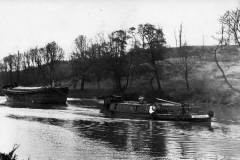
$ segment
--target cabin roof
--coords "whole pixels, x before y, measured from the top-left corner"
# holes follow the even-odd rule
[[[18,86],[19,87],[14,87],[13,89],[26,90],[31,90],[40,89],[44,87],[30,87]]]

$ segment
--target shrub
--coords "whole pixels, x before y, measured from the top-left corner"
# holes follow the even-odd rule
[[[0,160],[17,160],[17,155],[15,153],[16,150],[18,149],[19,145],[14,145],[13,149],[8,153],[7,154],[5,153],[0,153]]]

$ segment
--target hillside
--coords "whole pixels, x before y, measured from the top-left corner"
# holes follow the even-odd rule
[[[214,60],[213,51],[216,46],[206,46],[203,48],[200,46],[192,46],[188,48],[190,49],[192,54],[191,57],[191,61],[192,69],[189,75],[190,87],[190,91],[186,90],[184,78],[181,70],[182,64],[180,63],[181,59],[177,53],[175,48],[169,48],[168,53],[165,60],[158,63],[165,69],[161,77],[162,86],[164,91],[170,99],[181,101],[195,101],[213,103],[220,104],[218,103],[231,105],[240,103],[239,94],[231,90],[226,84],[219,69],[216,64]],[[228,79],[234,87],[240,89],[240,85],[239,81],[240,77],[240,64],[238,63],[240,59],[239,50],[236,46],[232,46],[224,49],[218,53],[218,58],[220,63],[223,68]],[[129,87],[125,93],[135,93],[139,95],[143,95],[147,96],[157,94],[152,91],[150,81],[149,75],[148,74],[138,77],[132,78],[129,83]],[[94,95],[90,92],[95,92],[97,97],[102,95],[100,94],[107,94],[111,93],[113,82],[109,79],[100,81],[100,87],[94,82],[86,82],[85,89],[86,89],[85,94]],[[80,87],[80,80],[76,86],[78,90]],[[153,87],[156,87],[156,83],[153,83]]]

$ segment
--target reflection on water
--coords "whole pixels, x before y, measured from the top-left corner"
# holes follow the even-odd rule
[[[17,153],[20,159],[50,159],[62,159],[66,160],[85,159],[157,159],[161,158],[176,159],[223,159],[239,159],[240,155],[239,151],[240,147],[239,122],[229,123],[225,123],[218,119],[210,125],[204,124],[197,124],[184,122],[165,122],[126,118],[107,118],[98,108],[94,107],[93,108],[75,104],[71,104],[63,108],[54,108],[48,109],[14,108],[2,106],[0,110],[0,152],[8,152],[14,144],[21,144]]]

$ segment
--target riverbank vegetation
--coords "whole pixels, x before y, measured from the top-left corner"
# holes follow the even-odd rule
[[[63,85],[71,88],[70,97],[100,97],[114,93],[126,95],[129,97],[135,97],[142,95],[149,97],[155,96],[180,101],[195,101],[227,104],[231,105],[233,101],[238,103],[239,89],[238,81],[239,77],[239,66],[238,61],[240,60],[239,51],[240,44],[238,35],[239,33],[239,9],[232,11],[227,11],[220,19],[222,27],[220,34],[216,35],[216,46],[189,46],[187,40],[183,39],[184,29],[184,24],[179,25],[179,30],[175,33],[176,47],[171,47],[167,46],[163,28],[147,23],[126,29],[121,29],[114,31],[107,35],[101,33],[96,35],[95,39],[90,39],[83,35],[78,35],[74,41],[75,46],[71,53],[64,53],[63,49],[54,41],[49,43],[44,46],[37,46],[23,52],[18,51],[5,57],[1,61],[0,66],[1,86],[15,84],[27,86],[52,85],[54,80],[55,85]]]
[[[17,154],[16,156],[15,152],[18,148],[19,146],[18,145],[14,145],[13,149],[8,153],[0,153],[0,160],[17,160]]]

